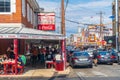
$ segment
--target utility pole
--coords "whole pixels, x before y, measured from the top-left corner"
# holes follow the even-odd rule
[[[118,3],[119,5],[119,0],[115,0],[115,11],[116,15],[115,13],[116,17],[116,50],[119,51],[119,9],[118,5],[119,7]]]
[[[65,13],[64,4],[64,0],[61,0],[61,34],[63,34],[65,36],[66,35],[65,30]],[[65,46],[66,46],[65,39],[61,41],[61,47],[62,51],[63,63],[64,71],[66,68],[66,61],[67,61],[66,57],[66,53],[65,49],[66,51]]]
[[[96,13],[100,15],[100,40],[103,40],[103,28],[104,26],[102,21],[103,19],[103,14],[104,14],[101,10],[100,13]]]
[[[64,0],[61,0],[61,34],[66,35],[65,30],[65,13],[64,4]]]

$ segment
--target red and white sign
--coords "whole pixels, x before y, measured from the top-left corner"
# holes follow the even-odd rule
[[[50,31],[48,30],[53,31],[55,30],[55,13],[53,12],[45,12],[43,13],[39,13],[38,16],[38,28],[39,30],[43,30],[48,31],[46,30]]]

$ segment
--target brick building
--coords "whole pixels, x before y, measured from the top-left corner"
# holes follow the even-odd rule
[[[37,13],[38,11],[36,10],[39,10],[39,6],[36,0],[0,0],[0,26],[5,27],[22,27],[33,28],[37,28]],[[0,39],[0,52],[1,54],[6,53],[6,51],[7,47],[14,41],[11,39]],[[19,40],[19,44],[20,50],[19,48],[20,53],[23,53],[24,51],[24,47],[23,47],[25,44],[25,40]]]

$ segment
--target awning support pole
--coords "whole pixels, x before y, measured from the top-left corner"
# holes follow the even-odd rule
[[[63,63],[64,71],[66,68],[66,56],[65,51],[66,53],[65,48],[65,40],[61,40],[61,45],[62,51],[63,61],[64,65]]]
[[[17,74],[17,64],[18,52],[18,39],[14,39],[14,48],[15,60],[15,74]]]

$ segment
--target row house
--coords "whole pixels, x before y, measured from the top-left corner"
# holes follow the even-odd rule
[[[37,13],[38,13],[40,8],[36,0],[0,0],[0,26],[5,27],[20,27],[35,28],[33,29],[37,28]],[[5,40],[1,39],[0,42],[1,46],[0,44],[0,53],[5,53],[7,48],[13,41],[12,39],[10,40]],[[21,52],[22,54],[24,51],[24,47],[22,46],[25,46],[25,40],[19,40],[19,45],[20,49],[19,49]]]

